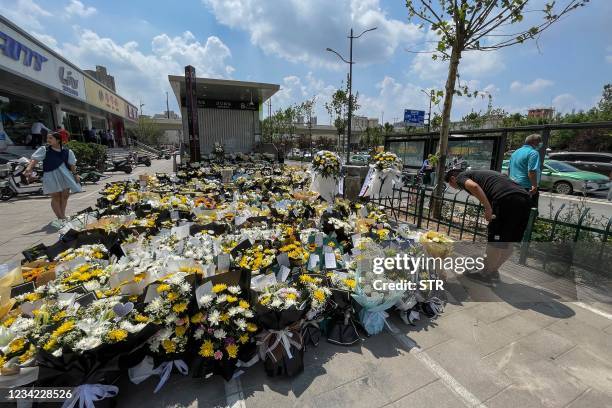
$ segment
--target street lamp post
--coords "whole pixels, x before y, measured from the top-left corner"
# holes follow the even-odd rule
[[[428,120],[427,131],[429,134],[429,148],[431,152],[431,150],[433,146],[433,135],[431,132],[431,114],[432,102],[434,95],[434,90],[432,89],[429,93],[422,89],[420,91],[427,95],[429,99],[429,103]]]
[[[335,54],[345,63],[349,64],[349,72],[348,85],[349,95],[348,99],[347,136],[347,140],[346,163],[349,164],[350,162],[350,151],[352,114],[352,70],[352,66],[354,62],[352,58],[353,50],[353,39],[359,38],[367,32],[372,31],[377,29],[377,26],[369,29],[365,30],[357,36],[353,36],[353,29],[351,28],[349,37],[349,60],[344,59],[339,53],[330,48],[326,48],[326,50]]]

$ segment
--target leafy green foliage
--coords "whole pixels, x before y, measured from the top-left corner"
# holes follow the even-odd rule
[[[81,142],[73,140],[64,145],[73,151],[76,157],[78,166],[89,166],[98,168],[102,168],[106,158],[106,147],[98,144]]]

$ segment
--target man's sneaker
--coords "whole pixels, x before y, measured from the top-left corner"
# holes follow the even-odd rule
[[[58,230],[62,228],[64,221],[59,219],[57,219],[49,223],[50,226]]]

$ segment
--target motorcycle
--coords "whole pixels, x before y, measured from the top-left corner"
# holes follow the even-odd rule
[[[151,161],[150,157],[146,155],[142,155],[137,157],[137,162],[136,160],[137,165],[141,165],[140,164],[147,166],[145,167],[150,167],[151,165]]]
[[[100,180],[103,175],[95,170],[95,168],[91,167],[83,167],[78,169],[78,174],[80,178],[81,183],[91,182],[92,183],[96,183]]]
[[[43,193],[42,184],[40,184],[40,177],[36,171],[28,180],[24,174],[28,164],[28,160],[26,159],[7,163],[8,169],[5,179],[0,180],[0,200],[6,201],[18,195],[42,195]]]
[[[105,172],[115,172],[122,171],[129,175],[133,169],[133,160],[127,156],[126,158],[116,159],[110,159],[106,161],[106,165]]]

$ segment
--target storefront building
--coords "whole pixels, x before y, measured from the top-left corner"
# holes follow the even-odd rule
[[[196,78],[196,93],[198,112],[198,128],[201,154],[211,154],[216,143],[224,146],[226,153],[250,152],[261,138],[260,121],[263,117],[262,104],[279,90],[279,85],[275,84],[260,83],[208,78]],[[188,118],[186,106],[186,84],[184,76],[174,76],[170,75],[169,80],[180,107],[183,124],[183,143],[189,144]]]
[[[137,108],[111,90],[90,77],[81,70],[2,16],[0,16],[0,112],[2,125],[7,135],[15,146],[27,145],[31,137],[31,126],[36,121],[41,121],[47,128],[54,129],[61,125],[67,129],[73,140],[83,140],[84,129],[114,130],[116,145],[125,144],[125,122],[137,122]]]

